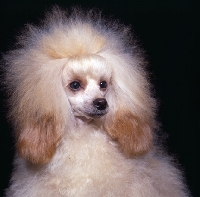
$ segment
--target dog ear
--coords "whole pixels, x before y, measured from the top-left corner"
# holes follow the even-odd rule
[[[55,152],[57,146],[61,138],[61,135],[60,128],[56,128],[58,124],[57,120],[56,119],[53,115],[43,115],[43,117],[39,118],[35,118],[26,129],[21,128],[20,131],[18,129],[17,136],[17,144],[16,142],[17,149],[19,156],[30,161],[31,163],[36,164],[43,164],[49,162],[50,160],[53,156]]]
[[[124,154],[128,157],[130,157],[142,155],[146,153],[153,145],[153,137],[152,132],[150,128],[147,123],[143,121],[139,118],[128,111],[117,111],[114,116],[113,119],[106,123],[105,128],[108,133],[112,138],[118,142],[121,149]]]

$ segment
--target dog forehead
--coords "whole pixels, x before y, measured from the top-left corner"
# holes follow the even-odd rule
[[[74,77],[81,78],[88,78],[88,77],[100,79],[98,78],[109,78],[111,74],[111,70],[105,59],[103,57],[95,55],[91,55],[91,56],[82,57],[72,58],[70,59],[65,67],[63,72],[64,76],[68,76],[74,78]]]

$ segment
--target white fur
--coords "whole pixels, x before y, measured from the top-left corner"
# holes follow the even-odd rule
[[[41,27],[28,26],[26,34],[19,38],[19,47],[5,55],[7,88],[10,95],[10,117],[16,132],[16,137],[18,152],[15,159],[13,173],[10,186],[5,193],[7,197],[57,197],[61,196],[70,197],[117,197],[121,196],[132,197],[185,197],[190,195],[179,171],[174,165],[170,158],[164,155],[155,144],[156,137],[154,131],[157,127],[155,116],[156,102],[152,96],[145,68],[145,60],[136,44],[129,45],[130,38],[128,29],[114,22],[107,22],[92,13],[86,14],[80,10],[73,11],[72,15],[66,15],[56,7],[52,14],[48,14],[46,19]],[[108,105],[104,113],[99,118],[89,115],[94,112],[93,101],[98,98],[106,98]],[[70,88],[70,83],[74,81],[81,81],[81,88],[75,91]],[[107,81],[107,89],[101,89],[99,85],[101,81]]]

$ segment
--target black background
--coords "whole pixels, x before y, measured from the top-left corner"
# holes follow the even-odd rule
[[[199,92],[198,81],[200,61],[199,44],[200,33],[199,28],[200,23],[199,18],[199,2],[190,0],[134,0],[136,1],[118,0],[99,1],[79,0],[56,0],[0,0],[0,51],[3,53],[12,48],[17,32],[27,23],[37,23],[39,19],[43,17],[44,11],[53,5],[57,4],[63,7],[68,7],[74,5],[79,5],[84,8],[91,8],[96,7],[101,9],[105,15],[111,15],[115,18],[120,19],[124,24],[131,25],[142,43],[143,48],[146,50],[152,74],[152,81],[155,86],[156,94],[160,104],[158,114],[159,121],[162,123],[162,130],[169,135],[166,141],[169,153],[175,155],[178,159],[185,174],[186,179],[193,196],[200,196],[198,184],[199,176],[197,166],[199,166],[199,126],[197,115],[197,110],[199,106]],[[14,148],[11,129],[6,121],[5,93],[1,90],[0,127],[0,182],[1,191],[0,196],[3,196],[3,190],[7,187],[12,167],[13,154]]]

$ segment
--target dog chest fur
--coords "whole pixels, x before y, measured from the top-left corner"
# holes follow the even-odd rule
[[[72,197],[89,196],[93,197],[98,196],[112,197],[117,196],[134,196],[138,197],[147,196],[159,196],[160,191],[163,195],[165,189],[167,197],[169,193],[169,188],[178,186],[180,185],[174,185],[167,181],[164,181],[168,171],[164,170],[167,166],[168,170],[171,167],[170,173],[174,183],[176,183],[175,169],[163,159],[163,163],[159,163],[156,159],[151,157],[151,153],[142,158],[132,159],[125,159],[122,153],[119,152],[116,146],[115,142],[111,141],[106,135],[97,129],[92,129],[87,127],[69,133],[59,146],[55,155],[50,163],[45,165],[39,166],[26,163],[25,161],[18,158],[16,161],[16,170],[13,175],[14,184],[12,184],[7,194],[10,196],[36,197],[41,196],[61,196]],[[158,188],[155,183],[158,181],[163,181],[163,188]],[[12,196],[8,194],[12,192]],[[172,196],[180,196],[176,195],[172,194]]]

